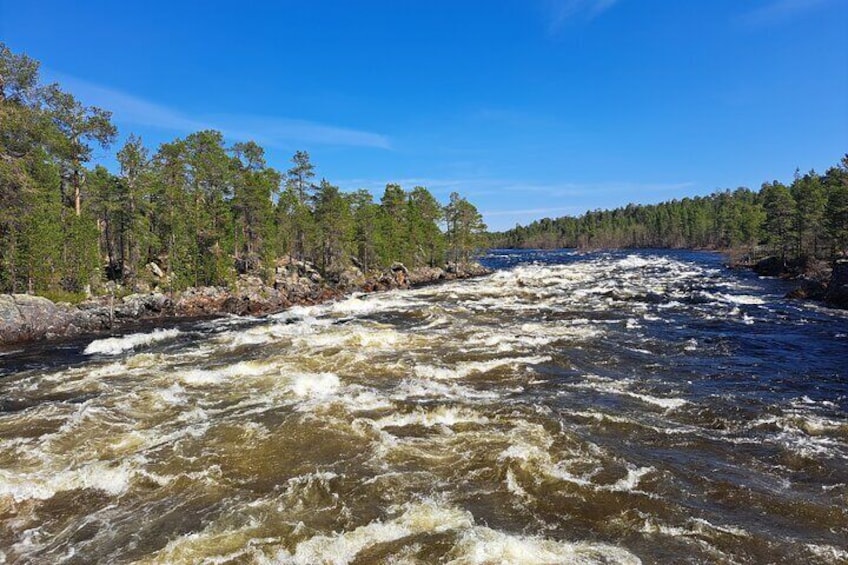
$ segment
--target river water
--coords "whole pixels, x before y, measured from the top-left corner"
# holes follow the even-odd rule
[[[372,564],[848,562],[848,317],[844,312],[782,299],[784,284],[724,269],[717,254],[660,251],[597,253],[492,251],[484,261],[499,270],[489,277],[404,291],[353,297],[331,304],[295,308],[267,319],[227,318],[98,339],[33,345],[0,353],[0,563],[217,563]]]

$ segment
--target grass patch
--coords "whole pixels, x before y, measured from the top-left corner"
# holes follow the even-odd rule
[[[55,303],[65,302],[74,305],[78,304],[86,299],[86,294],[83,292],[72,292],[61,290],[50,290],[39,293],[39,295],[50,300]]]

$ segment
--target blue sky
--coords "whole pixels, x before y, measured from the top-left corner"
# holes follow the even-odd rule
[[[345,189],[368,188],[379,197],[386,182],[427,186],[443,201],[455,189],[477,205],[491,228],[501,229],[547,216],[554,217],[635,202],[647,203],[790,178],[795,168],[826,170],[848,150],[848,0],[627,0],[401,1],[159,2],[0,0],[0,37],[14,50],[41,60],[46,78],[59,81],[85,102],[111,109],[122,136],[135,131],[151,147],[202,128],[221,129],[230,141],[253,139],[266,147],[271,164],[284,171],[294,150],[309,150],[320,175]]]

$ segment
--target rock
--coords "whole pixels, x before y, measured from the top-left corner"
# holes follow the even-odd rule
[[[181,293],[175,304],[176,313],[180,315],[193,316],[208,315],[226,311],[223,306],[231,296],[227,289],[223,287],[206,286],[190,288]]]
[[[237,279],[235,300],[229,302],[230,313],[255,315],[275,311],[290,305],[286,295],[276,288],[267,286],[259,277],[248,275],[242,275]]]
[[[826,285],[820,281],[812,279],[801,279],[800,286],[786,294],[786,298],[797,299],[805,299],[820,300],[824,298],[826,289],[827,289]]]
[[[64,335],[69,326],[77,320],[77,309],[67,304],[56,304],[46,298],[21,294],[0,295],[0,342],[10,343],[19,341]]]
[[[358,267],[351,265],[333,277],[333,280],[339,289],[348,291],[361,288],[365,282],[365,278],[362,272]]]
[[[158,279],[162,279],[165,278],[165,274],[159,265],[154,262],[150,262],[144,267],[148,272]]]
[[[420,267],[409,272],[409,278],[410,284],[414,286],[428,284],[440,281],[445,280],[446,274],[443,269],[436,267]]]
[[[839,308],[848,309],[848,260],[844,259],[836,262],[833,266],[831,277],[824,295],[824,299],[828,304]]]
[[[787,266],[784,260],[778,257],[768,257],[757,262],[753,267],[754,272],[761,276],[766,276],[777,277],[783,275],[787,272]]]
[[[446,265],[445,269],[446,275],[448,279],[464,279],[487,275],[492,272],[478,263],[474,262],[451,262]]]
[[[138,280],[133,283],[133,288],[132,286],[133,293],[142,294],[146,294],[152,292],[151,286],[147,281]]]
[[[118,305],[114,307],[114,312],[116,317],[129,318],[140,318],[146,316],[166,313],[172,309],[172,302],[168,297],[163,294],[156,292],[140,293],[128,295],[122,299]]]
[[[244,315],[267,314],[295,304],[313,304],[339,298],[345,293],[357,290],[372,291],[396,289],[439,281],[483,275],[490,272],[477,264],[451,264],[447,270],[428,267],[410,271],[403,263],[394,263],[387,269],[366,278],[358,267],[351,266],[328,277],[332,284],[328,284],[314,266],[306,262],[285,258],[275,262],[275,279],[272,287],[258,277],[244,274],[239,276],[232,288],[210,286],[187,289],[172,299],[160,292],[137,292],[120,299],[113,298],[123,290],[113,282],[105,284],[107,295],[89,299],[76,306],[56,304],[44,298],[25,295],[0,295],[0,343],[6,343],[99,330],[130,321],[162,315],[201,316],[229,313]],[[146,273],[164,282],[168,278],[157,264],[151,262],[146,267]]]

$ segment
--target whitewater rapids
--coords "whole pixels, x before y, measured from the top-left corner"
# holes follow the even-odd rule
[[[413,290],[353,296],[332,304],[295,308],[262,320],[235,317],[67,344],[39,361],[17,349],[0,356],[0,563],[290,563],[295,564],[771,562],[848,563],[848,356],[848,318],[838,312],[783,300],[780,284],[725,270],[714,255],[690,253],[501,253],[486,258],[499,271],[488,277]]]

